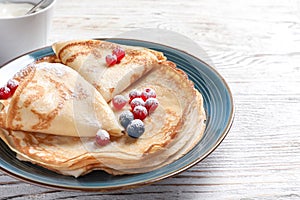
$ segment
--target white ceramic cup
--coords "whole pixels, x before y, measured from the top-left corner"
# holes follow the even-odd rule
[[[32,50],[42,47],[46,45],[52,21],[53,13],[53,7],[56,1],[57,0],[48,0],[42,4],[42,9],[36,12],[31,14],[14,17],[4,18],[0,16],[0,66],[1,66],[10,60]],[[19,2],[29,3],[36,4],[41,0],[9,0],[8,2],[16,3]]]

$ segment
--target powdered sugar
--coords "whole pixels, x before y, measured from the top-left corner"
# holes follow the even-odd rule
[[[53,63],[41,62],[43,63],[36,64],[35,67],[38,68],[45,70],[49,72],[55,73],[56,76],[61,77],[65,76],[66,72],[68,69],[69,68],[63,65],[64,64],[57,63]]]

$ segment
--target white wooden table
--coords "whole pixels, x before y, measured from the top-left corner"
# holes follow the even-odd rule
[[[55,41],[77,38],[94,38],[113,37],[126,32],[142,28],[159,28],[177,32],[184,35],[194,41],[204,50],[215,67],[224,77],[229,84],[233,93],[236,107],[235,121],[231,130],[221,145],[206,159],[190,169],[172,178],[167,179],[148,186],[123,191],[104,193],[92,193],[64,191],[35,186],[12,178],[0,172],[0,199],[9,199],[128,199],[132,200],[163,199],[300,199],[300,1],[294,0],[281,1],[265,0],[240,1],[236,0],[200,0],[194,1],[172,0],[158,1],[152,0],[100,1],[84,0],[58,0],[55,11],[53,26],[49,40],[49,44]]]

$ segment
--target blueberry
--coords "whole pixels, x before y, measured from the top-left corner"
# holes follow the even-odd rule
[[[144,123],[139,119],[134,119],[136,120],[131,121],[129,125],[127,126],[126,131],[128,135],[129,136],[133,138],[137,138],[141,136],[144,133],[145,129]]]
[[[127,128],[128,124],[133,120],[134,120],[134,116],[133,113],[128,110],[126,110],[122,112],[119,117],[120,124],[125,128]]]

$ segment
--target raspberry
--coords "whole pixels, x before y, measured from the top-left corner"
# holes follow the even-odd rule
[[[120,110],[125,106],[127,102],[124,96],[120,95],[116,95],[112,100],[112,103],[114,107],[116,110]]]
[[[154,90],[150,88],[146,88],[142,93],[141,98],[145,101],[149,98],[156,98],[156,94]]]
[[[108,67],[115,65],[117,62],[117,56],[115,55],[107,55],[105,59],[106,59],[106,63]]]
[[[143,120],[147,117],[148,113],[147,109],[143,106],[139,105],[140,106],[136,106],[133,110],[132,112],[133,114],[135,119],[138,119]]]
[[[148,99],[147,99],[145,103],[145,107],[150,115],[150,113],[151,113],[158,107],[159,103],[157,99],[155,98],[150,98]]]
[[[117,63],[119,63],[123,58],[124,56],[125,58],[125,50],[120,47],[118,47],[112,51],[113,52],[111,53],[117,57]]]
[[[110,144],[110,136],[107,131],[100,129],[96,134],[96,143],[101,146],[104,146],[108,144],[109,142]]]
[[[7,99],[11,97],[12,95],[12,93],[10,89],[6,86],[5,87],[1,87],[0,90],[0,99]]]
[[[134,98],[130,103],[131,109],[132,107],[132,111],[136,106],[144,106],[145,104],[145,103],[142,98]]]
[[[129,93],[130,103],[133,99],[137,98],[140,98],[141,96],[141,92],[138,90],[135,89],[133,90]]]
[[[10,89],[12,94],[13,94],[19,85],[19,82],[13,79],[10,79],[7,83],[7,87]]]

